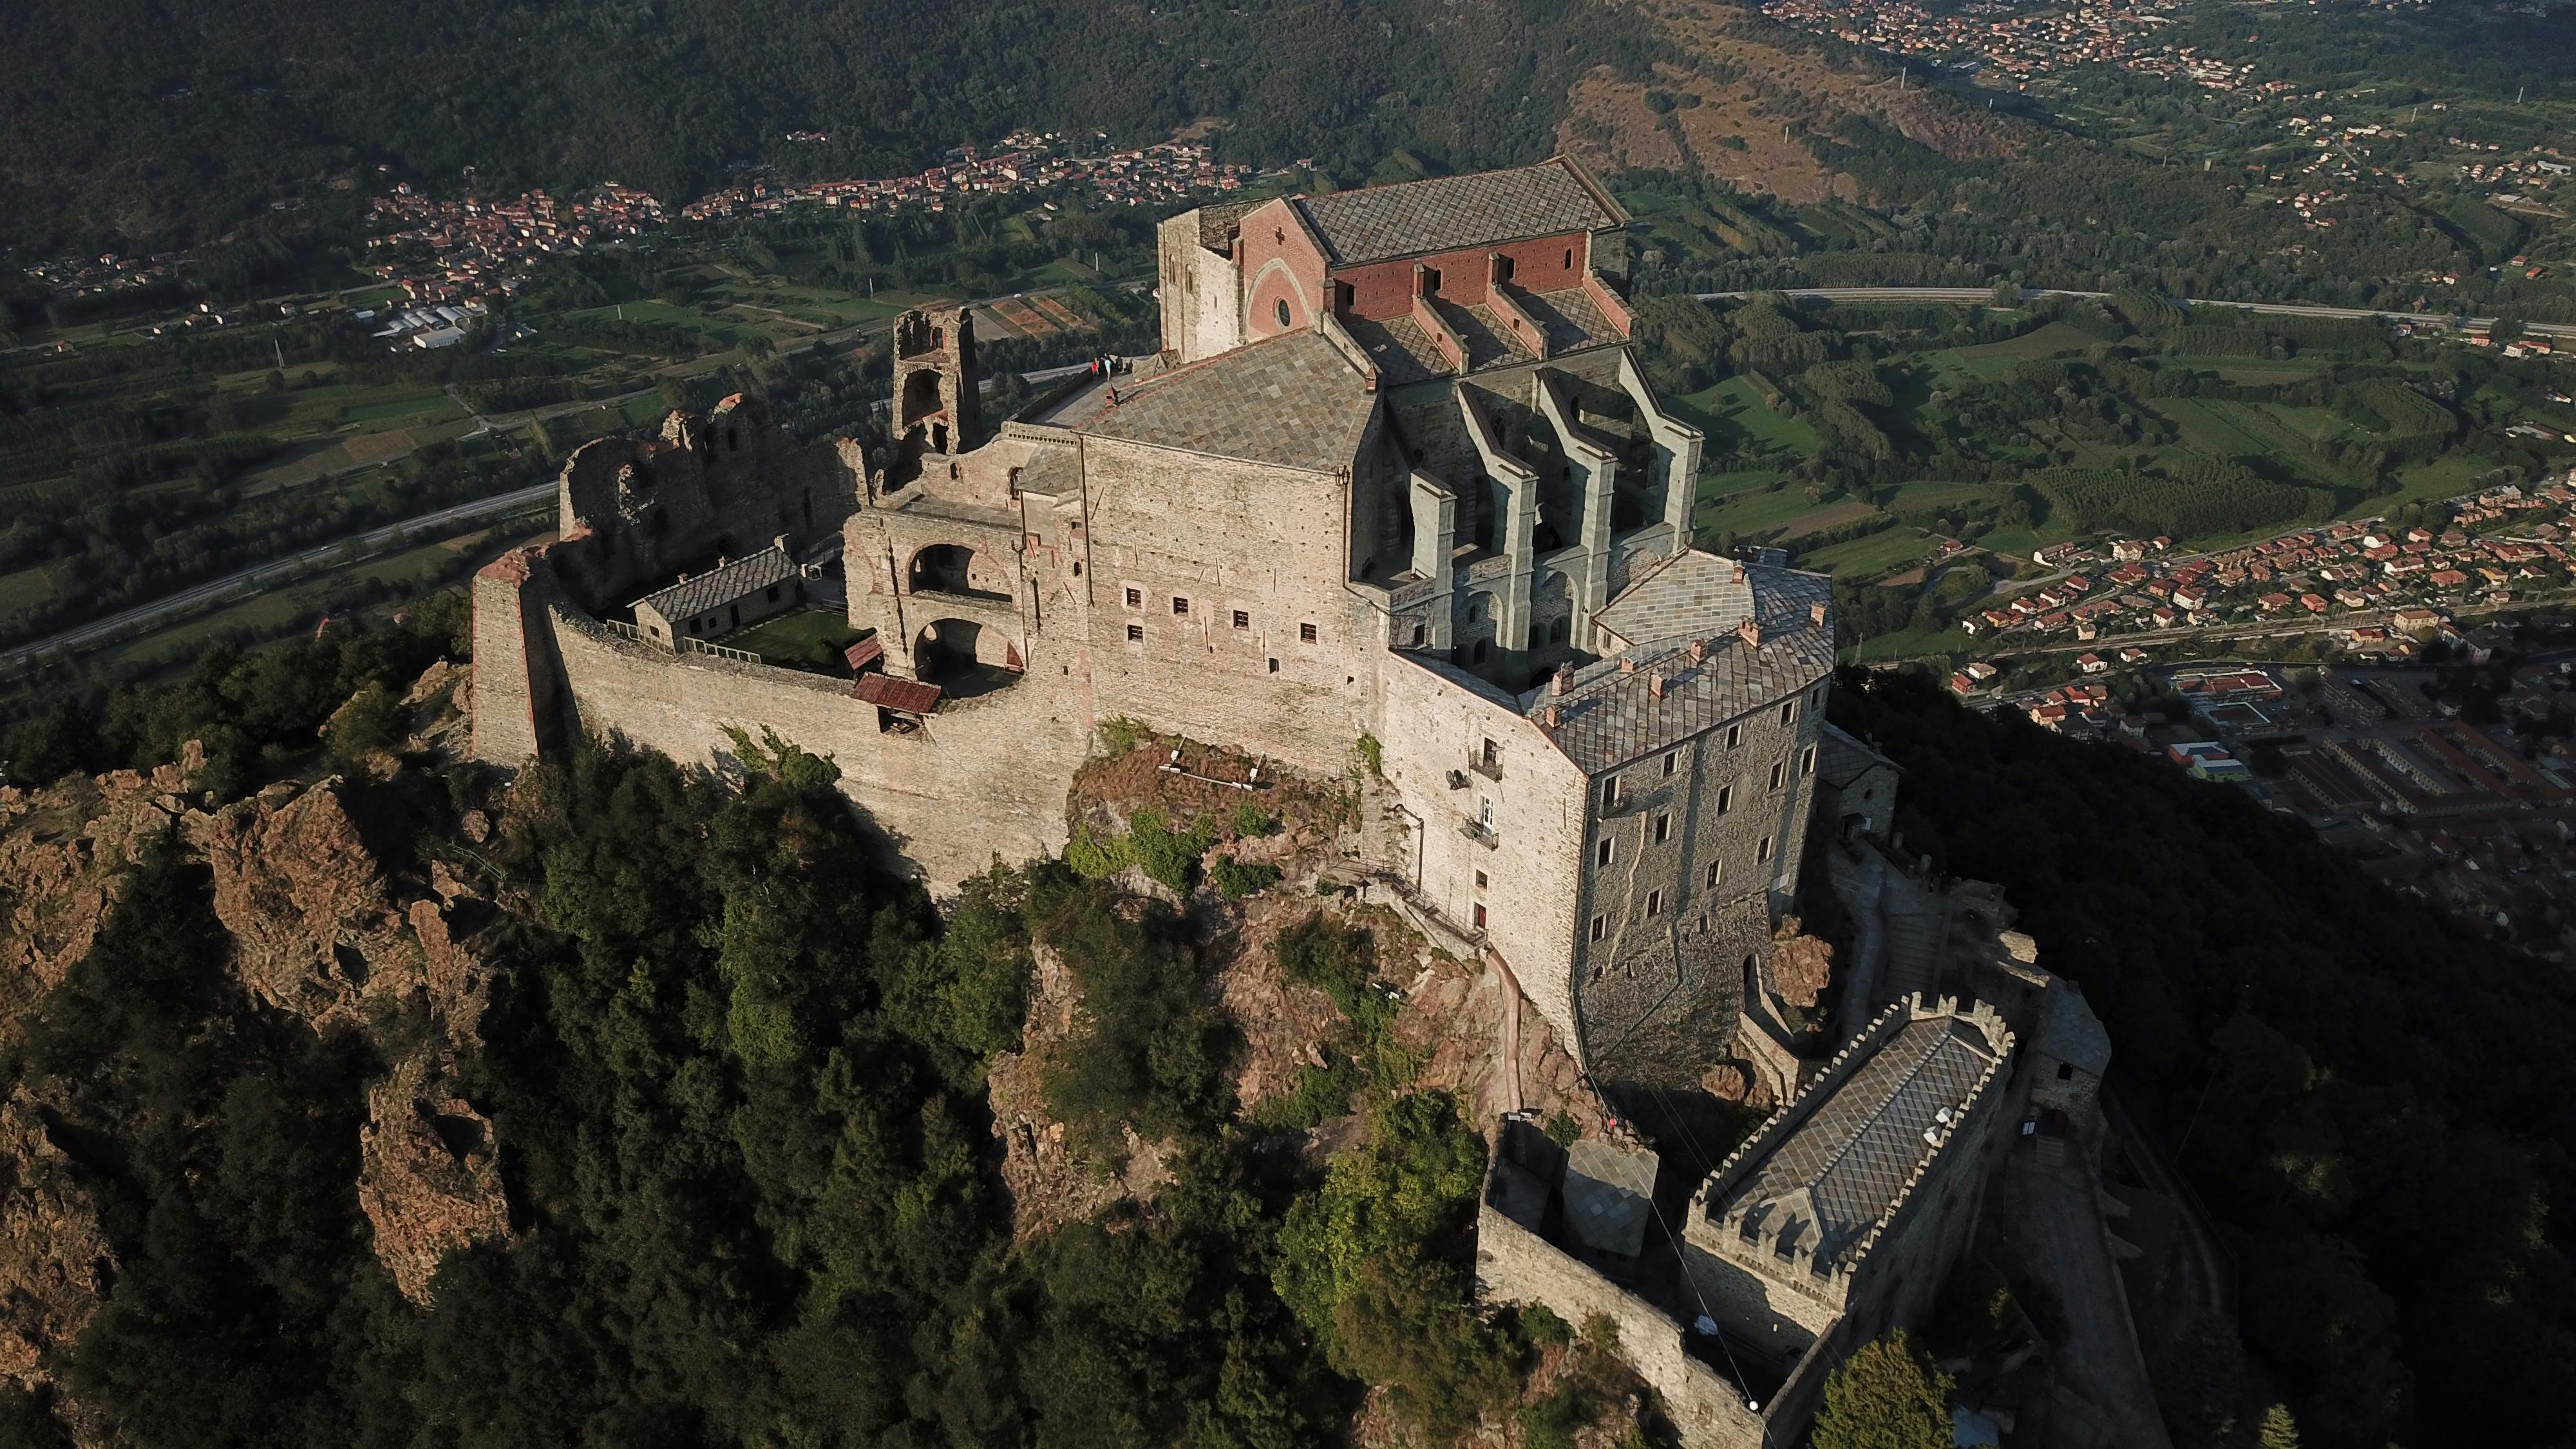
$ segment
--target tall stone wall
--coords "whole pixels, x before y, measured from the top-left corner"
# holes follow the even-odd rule
[[[1158,277],[1163,349],[1187,364],[1231,350],[1243,343],[1239,281],[1231,256],[1208,249],[1201,241],[1202,214],[1194,210],[1164,220],[1158,227]]]
[[[1585,779],[1581,771],[1500,691],[1458,668],[1414,655],[1387,658],[1376,731],[1387,776],[1408,818],[1409,857],[1385,863],[1430,907],[1461,931],[1474,931],[1478,904],[1485,907],[1483,937],[1504,957],[1528,998],[1564,1042],[1581,1040],[1570,978]],[[1479,768],[1488,739],[1497,745],[1493,774]],[[1490,827],[1483,824],[1486,805],[1493,807]]]
[[[1690,1087],[1707,1066],[1728,1054],[1737,1015],[1750,994],[1768,988],[1772,922],[1794,894],[1814,785],[1815,743],[1823,716],[1824,686],[1817,683],[1596,777],[1584,839],[1575,970],[1581,1001],[1587,1064],[1606,1084],[1660,1088]]]
[[[473,749],[477,759],[514,766],[537,755],[541,746],[539,706],[534,694],[540,669],[528,636],[524,594],[536,563],[529,551],[513,551],[478,571],[472,583],[474,673],[471,718]]]
[[[1161,729],[1273,756],[1310,771],[1338,772],[1372,713],[1381,627],[1373,610],[1345,586],[1347,480],[1342,477],[1086,436],[1084,476],[1089,508],[1089,654],[1100,713],[1133,717]]]

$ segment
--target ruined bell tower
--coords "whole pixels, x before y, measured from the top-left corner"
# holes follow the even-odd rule
[[[895,466],[889,477],[898,487],[915,475],[924,456],[953,456],[969,450],[981,439],[971,313],[965,308],[909,309],[897,317],[893,335],[893,399],[890,431],[895,443]]]

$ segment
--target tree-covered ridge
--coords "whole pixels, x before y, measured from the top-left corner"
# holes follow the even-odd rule
[[[1959,709],[1925,683],[1888,675],[1835,690],[1836,722],[1873,739],[1907,770],[1895,827],[1948,873],[2002,883],[2050,965],[2079,981],[2113,1035],[2115,1080],[2164,1123],[2169,1143],[2190,1131],[2180,1164],[2227,1228],[2240,1264],[2244,1344],[2286,1392],[2306,1444],[2552,1443],[2576,1417],[2576,1290],[2563,1205],[2576,1197],[2566,1144],[2576,1140],[2576,1089],[2564,1043],[2576,1035],[2576,990],[2543,968],[2376,884],[2322,846],[2296,821],[2274,818],[2237,792],[2193,781],[2155,762]]]
[[[968,881],[943,921],[919,887],[888,874],[824,761],[769,733],[735,737],[736,781],[599,746],[527,770],[505,791],[471,767],[427,774],[417,753],[388,779],[379,697],[453,616],[428,609],[399,630],[345,631],[120,697],[101,728],[74,712],[12,738],[23,759],[72,766],[151,757],[163,737],[217,731],[198,787],[212,806],[325,763],[364,772],[336,789],[387,838],[472,876],[503,912],[474,948],[501,971],[480,1026],[379,1012],[326,1025],[259,1004],[235,966],[211,877],[183,831],[132,868],[93,948],[0,1037],[0,1093],[42,1116],[97,1217],[102,1266],[86,1328],[43,1358],[39,1391],[0,1391],[0,1445],[62,1445],[68,1427],[138,1445],[1196,1445],[1275,1449],[1333,1438],[1378,1384],[1396,1421],[1433,1436],[1521,1409],[1560,1429],[1618,1416],[1634,1385],[1597,1333],[1583,1342],[1473,1305],[1468,1252],[1485,1148],[1457,1104],[1384,1053],[1332,1074],[1335,1100],[1295,1123],[1255,1122],[1233,1100],[1234,1022],[1210,999],[1207,925],[1047,860]],[[450,1251],[416,1303],[388,1279],[357,1182],[371,1089],[432,1030],[497,1146],[509,1233]],[[1079,1222],[1016,1234],[985,1077],[998,1052],[1019,1050],[1039,951],[1078,983],[1083,1026],[1048,1046],[1043,1092],[1085,1172],[1149,1133],[1163,1168],[1153,1190]],[[1311,907],[1275,949],[1283,969],[1383,1010],[1364,932]],[[1330,1170],[1298,1149],[1306,1125],[1357,1109]],[[256,724],[220,732],[262,682],[280,696]]]
[[[270,203],[342,180],[373,186],[377,162],[445,186],[470,166],[478,188],[578,187],[614,179],[678,202],[707,189],[737,162],[773,163],[809,175],[894,175],[917,169],[947,146],[989,141],[1023,125],[1152,142],[1205,115],[1236,122],[1221,142],[1232,155],[1274,163],[1308,155],[1355,180],[1400,146],[1462,169],[1543,155],[1571,79],[1605,58],[1638,63],[1649,45],[1639,17],[1596,0],[1509,0],[1462,9],[1425,0],[1110,3],[980,0],[948,5],[681,0],[481,0],[430,9],[262,0],[174,8],[144,0],[38,0],[11,12],[13,49],[29,58],[0,97],[0,242],[48,246],[69,238],[214,238]],[[828,144],[786,143],[790,129],[827,133]]]

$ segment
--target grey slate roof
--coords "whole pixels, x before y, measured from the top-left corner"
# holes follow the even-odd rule
[[[2098,1079],[2107,1069],[2112,1050],[2106,1031],[2074,981],[2057,975],[2049,991],[2049,1004],[2033,1043],[2035,1050],[2068,1063]]]
[[[1564,695],[1552,695],[1544,685],[1530,697],[1530,713],[1539,717],[1552,704],[1560,713],[1550,737],[1588,774],[1611,769],[1803,689],[1829,673],[1834,662],[1831,617],[1817,623],[1811,606],[1830,602],[1830,580],[1820,575],[1689,551],[1676,556],[1632,584],[1596,618],[1633,642],[1625,653],[1578,670]],[[1748,616],[1762,624],[1762,643],[1752,646],[1734,630]],[[1707,642],[1705,657],[1694,665],[1687,652],[1693,639]],[[1652,679],[1665,680],[1664,696],[1654,697]],[[1622,659],[1635,661],[1634,673],[1622,673]]]
[[[1336,346],[1315,333],[1298,331],[1260,342],[1117,389],[1119,399],[1085,421],[1066,420],[1087,434],[1330,473],[1352,465],[1377,400]]]
[[[698,616],[797,576],[797,566],[784,550],[775,545],[638,599],[636,609],[651,608],[673,624]]]
[[[1965,1104],[1996,1053],[1981,1031],[1965,1020],[1945,1015],[1910,1022],[1887,1040],[1795,1129],[1773,1147],[1756,1172],[1708,1209],[1712,1217],[1730,1218],[1738,1207],[1813,1218],[1814,1231],[1800,1234],[1802,1243],[1813,1243],[1816,1271],[1830,1272],[1898,1200],[1915,1168],[1938,1151],[1923,1135],[1936,1126],[1938,1109]]]
[[[1334,265],[1352,265],[1431,252],[1467,249],[1517,239],[1620,226],[1625,218],[1606,206],[1563,157],[1528,167],[1409,182],[1296,199],[1294,203],[1324,242]]]
[[[1819,732],[1819,776],[1829,785],[1840,789],[1871,770],[1883,767],[1895,773],[1902,769],[1886,756],[1831,723],[1826,723]]]

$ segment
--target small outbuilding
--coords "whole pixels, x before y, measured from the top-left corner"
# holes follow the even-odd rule
[[[645,596],[634,605],[637,626],[647,638],[676,650],[683,639],[711,640],[796,607],[804,601],[802,574],[781,540],[765,549]]]

